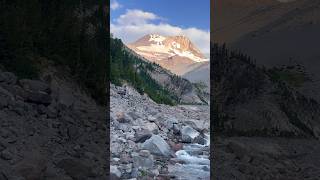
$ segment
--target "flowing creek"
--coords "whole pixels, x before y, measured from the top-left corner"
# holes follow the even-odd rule
[[[169,174],[176,177],[176,179],[183,180],[210,180],[210,162],[209,158],[210,152],[210,134],[204,133],[204,144],[192,143],[184,143],[183,148],[175,153],[178,163],[173,164],[168,166]],[[188,105],[183,107],[189,110],[198,111],[208,108],[205,106]],[[198,134],[193,135],[197,136]]]
[[[183,149],[176,152],[177,159],[178,161],[183,163],[177,163],[173,165],[169,165],[169,173],[177,178],[177,179],[182,180],[197,180],[210,179],[210,162],[209,158],[210,146],[210,135],[206,134],[205,135],[205,141],[206,141],[205,145],[197,144],[185,144],[183,145]]]

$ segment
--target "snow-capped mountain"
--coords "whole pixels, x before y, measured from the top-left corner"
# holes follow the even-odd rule
[[[135,42],[127,45],[134,51],[145,58],[150,61],[158,64],[174,73],[178,75],[182,75],[192,70],[195,64],[209,61],[209,59],[205,57],[195,45],[185,36],[164,36],[156,34],[148,34],[139,39]]]

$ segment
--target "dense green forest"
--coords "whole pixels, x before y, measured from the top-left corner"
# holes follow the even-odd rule
[[[158,66],[157,64],[147,62],[141,59],[128,50],[125,46],[120,39],[115,38],[111,37],[110,42],[111,66],[111,73],[110,77],[111,83],[114,83],[116,85],[121,85],[124,83],[128,83],[133,86],[137,89],[139,93],[146,93],[153,100],[158,103],[173,105],[177,103],[177,97],[173,96],[169,91],[160,85],[154,80],[150,76],[148,73]]]
[[[55,65],[67,68],[75,79],[100,103],[106,103],[106,78],[108,45],[107,41],[108,35],[107,18],[107,1],[88,0],[84,1],[80,0],[29,0],[25,1],[21,0],[0,0],[0,68],[13,72],[20,78],[38,78],[44,61],[52,61]]]

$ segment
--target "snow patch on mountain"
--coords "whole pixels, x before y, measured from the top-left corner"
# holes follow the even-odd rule
[[[192,52],[193,51],[199,54],[201,54],[201,52],[195,48],[187,50],[183,50],[182,48],[182,44],[178,42],[173,40],[171,43],[166,43],[165,40],[166,40],[170,41],[170,37],[166,37],[156,34],[150,34],[148,40],[142,45],[136,46],[137,52],[138,53],[142,55],[147,55],[148,57],[152,57],[156,59],[157,60],[161,60],[173,57],[173,56],[177,56],[189,58],[191,60],[197,62],[202,62],[209,61],[209,59],[200,57],[200,56]],[[181,37],[185,38],[187,37],[183,36]]]
[[[150,37],[149,41],[153,41],[157,43],[159,45],[163,45],[163,41],[167,38],[166,37],[159,35],[155,34],[151,34]]]

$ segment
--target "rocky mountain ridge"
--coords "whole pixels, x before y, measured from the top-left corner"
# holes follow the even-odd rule
[[[206,89],[201,88],[197,88],[194,84],[189,81],[188,80],[174,74],[168,70],[155,63],[151,63],[151,62],[123,44],[122,45],[122,51],[130,57],[126,59],[131,59],[129,63],[132,63],[135,70],[134,71],[138,73],[143,77],[149,76],[153,80],[159,85],[171,93],[179,104],[209,104],[209,97],[201,95],[206,93]],[[140,87],[135,87],[138,88]]]
[[[208,61],[208,60],[200,51],[187,37],[183,36],[164,36],[156,34],[150,34],[142,37],[135,42],[128,44],[128,47],[148,60],[156,63],[178,75],[182,75],[192,70],[195,64]]]

